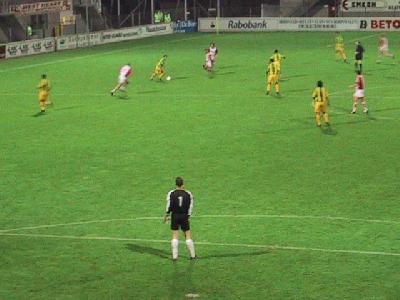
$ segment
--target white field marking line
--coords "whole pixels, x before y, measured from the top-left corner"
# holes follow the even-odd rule
[[[400,120],[399,118],[390,117],[382,116],[378,116],[378,117],[374,115],[374,116],[371,117],[376,120],[389,120],[396,121]],[[350,115],[350,113],[351,112],[347,113],[330,108],[329,111],[335,114],[336,115]],[[355,114],[351,116],[360,117],[364,117],[365,119],[365,113],[361,114]],[[360,110],[362,111],[362,107]],[[350,111],[350,109],[348,110]]]
[[[107,55],[122,52],[131,51],[129,50],[145,49],[151,47],[155,47],[153,46],[158,45],[161,43],[156,43],[152,45],[147,45],[136,47],[129,47],[121,49],[117,49],[108,51],[104,51],[100,53],[87,55],[77,56],[70,58],[52,61],[42,63],[26,65],[24,66],[12,68],[8,68],[3,70],[0,70],[0,73],[3,73],[11,71],[22,70],[30,68],[61,63],[82,59],[95,57]],[[177,40],[165,41],[163,44],[177,43],[177,42],[190,40],[199,38],[201,36],[194,36],[196,37],[185,38]],[[91,49],[89,48],[83,48],[86,49]]]
[[[36,226],[30,226],[11,229],[0,230],[0,233],[7,232],[22,230],[32,230],[36,229],[49,228],[67,226],[81,225],[97,223],[105,223],[121,221],[126,221],[147,220],[154,220],[158,219],[162,220],[162,217],[137,217],[139,218],[111,219],[97,220],[83,221],[67,223],[51,224],[42,225]]]
[[[329,96],[333,95],[346,94],[351,94],[351,97],[354,93],[354,88],[347,88],[347,90],[343,90],[331,93],[329,93]],[[369,90],[382,89],[390,88],[394,87],[398,87],[400,85],[389,85],[385,86],[373,86],[368,88],[367,91]],[[384,97],[379,96],[379,99],[392,98],[398,98],[400,97],[386,96],[388,97],[382,96]]]
[[[262,248],[270,250],[287,250],[315,252],[336,253],[361,254],[369,255],[386,256],[399,256],[400,258],[400,253],[389,252],[373,251],[348,250],[307,247],[284,246],[276,245],[245,244],[237,243],[225,243],[203,242],[196,241],[195,244],[200,245],[234,247],[259,248]],[[42,234],[30,234],[8,233],[0,233],[0,236],[15,236],[35,238],[48,238],[63,239],[86,240],[100,240],[132,242],[157,243],[170,243],[170,240],[143,239],[129,238],[107,237],[103,237],[99,236],[95,237],[87,236],[56,235]]]
[[[347,42],[345,42],[345,45],[351,43],[353,43],[357,41],[364,40],[378,36],[380,34],[372,34],[370,35],[354,39],[351,39]],[[329,44],[325,47],[331,47],[335,46],[335,44]]]
[[[190,218],[247,218],[251,219],[262,218],[271,218],[294,219],[310,219],[321,220],[338,221],[355,222],[372,223],[395,224],[395,225],[400,224],[400,221],[384,220],[373,219],[351,218],[342,217],[322,216],[300,215],[269,215],[265,214],[261,215],[207,215],[193,216]],[[161,220],[163,217],[140,217],[136,218],[130,218],[112,219],[96,220],[75,222],[67,223],[53,224],[34,226],[22,227],[10,229],[6,229],[0,230],[0,233],[5,233],[13,231],[26,230],[30,230],[46,228],[50,228],[66,226],[70,226],[90,224],[99,223],[106,223],[122,221],[150,220]]]

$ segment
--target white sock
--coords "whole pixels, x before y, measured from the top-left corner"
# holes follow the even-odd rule
[[[194,243],[192,239],[188,239],[187,241],[186,239],[186,244],[188,249],[190,253],[190,255],[193,259],[196,255],[195,252]]]
[[[178,257],[178,250],[179,240],[177,239],[172,239],[171,241],[172,253],[172,257],[173,259],[177,259]]]

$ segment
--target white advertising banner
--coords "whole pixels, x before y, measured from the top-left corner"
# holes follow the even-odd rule
[[[103,44],[118,42],[166,34],[172,34],[173,30],[171,24],[161,24],[157,25],[151,25],[114,30],[109,30],[101,32],[94,32],[94,33],[63,36],[56,38],[49,38],[38,40],[31,40],[7,44],[5,45],[0,45],[0,59],[4,58],[9,58],[48,52],[60,51],[64,50],[81,48]]]
[[[199,31],[206,32],[215,32],[218,30],[224,32],[246,32],[269,31],[400,31],[400,18],[394,18],[390,17],[386,18],[382,17],[372,18],[373,17],[359,18],[349,18],[343,17],[341,18],[221,18],[217,24],[216,18],[203,18],[199,19]]]
[[[141,33],[142,29],[141,27],[131,27],[133,28],[129,28],[116,30],[103,31],[102,34],[102,44],[124,41],[128,40],[137,39],[141,37]]]
[[[33,40],[11,43],[6,45],[6,58],[16,57],[30,55],[50,52],[54,52],[55,48],[56,42],[54,38],[47,38],[39,40]]]
[[[277,26],[277,19],[272,18],[266,19],[268,18],[220,18],[218,21],[214,18],[200,18],[198,21],[198,26],[199,31],[206,32],[214,32],[218,30],[222,31],[231,32],[243,32],[247,31],[251,32],[256,31],[263,31],[276,30]]]
[[[341,0],[340,7],[341,12],[384,12],[392,12],[400,10],[400,1],[398,0],[345,0]]]
[[[168,34],[172,34],[173,32],[172,24],[158,24],[156,25],[150,25],[142,26],[142,32],[141,32],[143,37],[154,36]]]
[[[102,44],[102,36],[100,32],[96,32],[98,33],[82,34],[78,34],[77,37],[77,47],[79,48],[93,46],[97,45]]]
[[[77,48],[77,35],[69,35],[67,36],[62,36],[57,38],[57,51],[67,50],[69,49],[73,49]]]

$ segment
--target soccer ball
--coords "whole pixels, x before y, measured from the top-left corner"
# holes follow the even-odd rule
[[[171,76],[167,76],[166,79],[168,81],[170,81],[172,79]]]

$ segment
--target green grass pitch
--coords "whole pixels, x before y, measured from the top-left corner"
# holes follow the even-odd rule
[[[202,299],[400,299],[400,242],[399,166],[400,133],[399,65],[397,59],[386,59],[376,65],[378,35],[371,33],[344,33],[350,64],[335,61],[332,33],[264,33],[211,35],[198,33],[146,39],[92,48],[0,62],[0,147],[0,204],[0,299],[185,299],[191,294]],[[174,265],[170,259],[170,229],[161,222],[165,207],[165,194],[172,188],[175,176],[182,176],[195,197],[192,231],[199,260],[190,262],[182,239],[179,260]],[[366,48],[364,68],[370,114],[349,115],[353,90],[348,88],[354,81],[353,60],[354,42],[359,38]],[[316,128],[310,95],[318,79],[323,80],[331,95],[330,115],[332,127]],[[276,47],[287,57],[282,66],[281,98],[265,95],[265,63]],[[42,73],[47,73],[53,85],[51,96],[54,105],[44,116],[33,117],[38,110],[36,87]],[[129,85],[127,98],[111,97],[109,92],[116,82],[119,66],[132,62],[134,74]],[[203,49],[214,40],[220,51],[214,75],[210,76],[201,68],[204,57]],[[171,82],[148,81],[155,63],[165,52],[169,55],[166,67]],[[397,35],[388,34],[392,49],[400,55]]]

